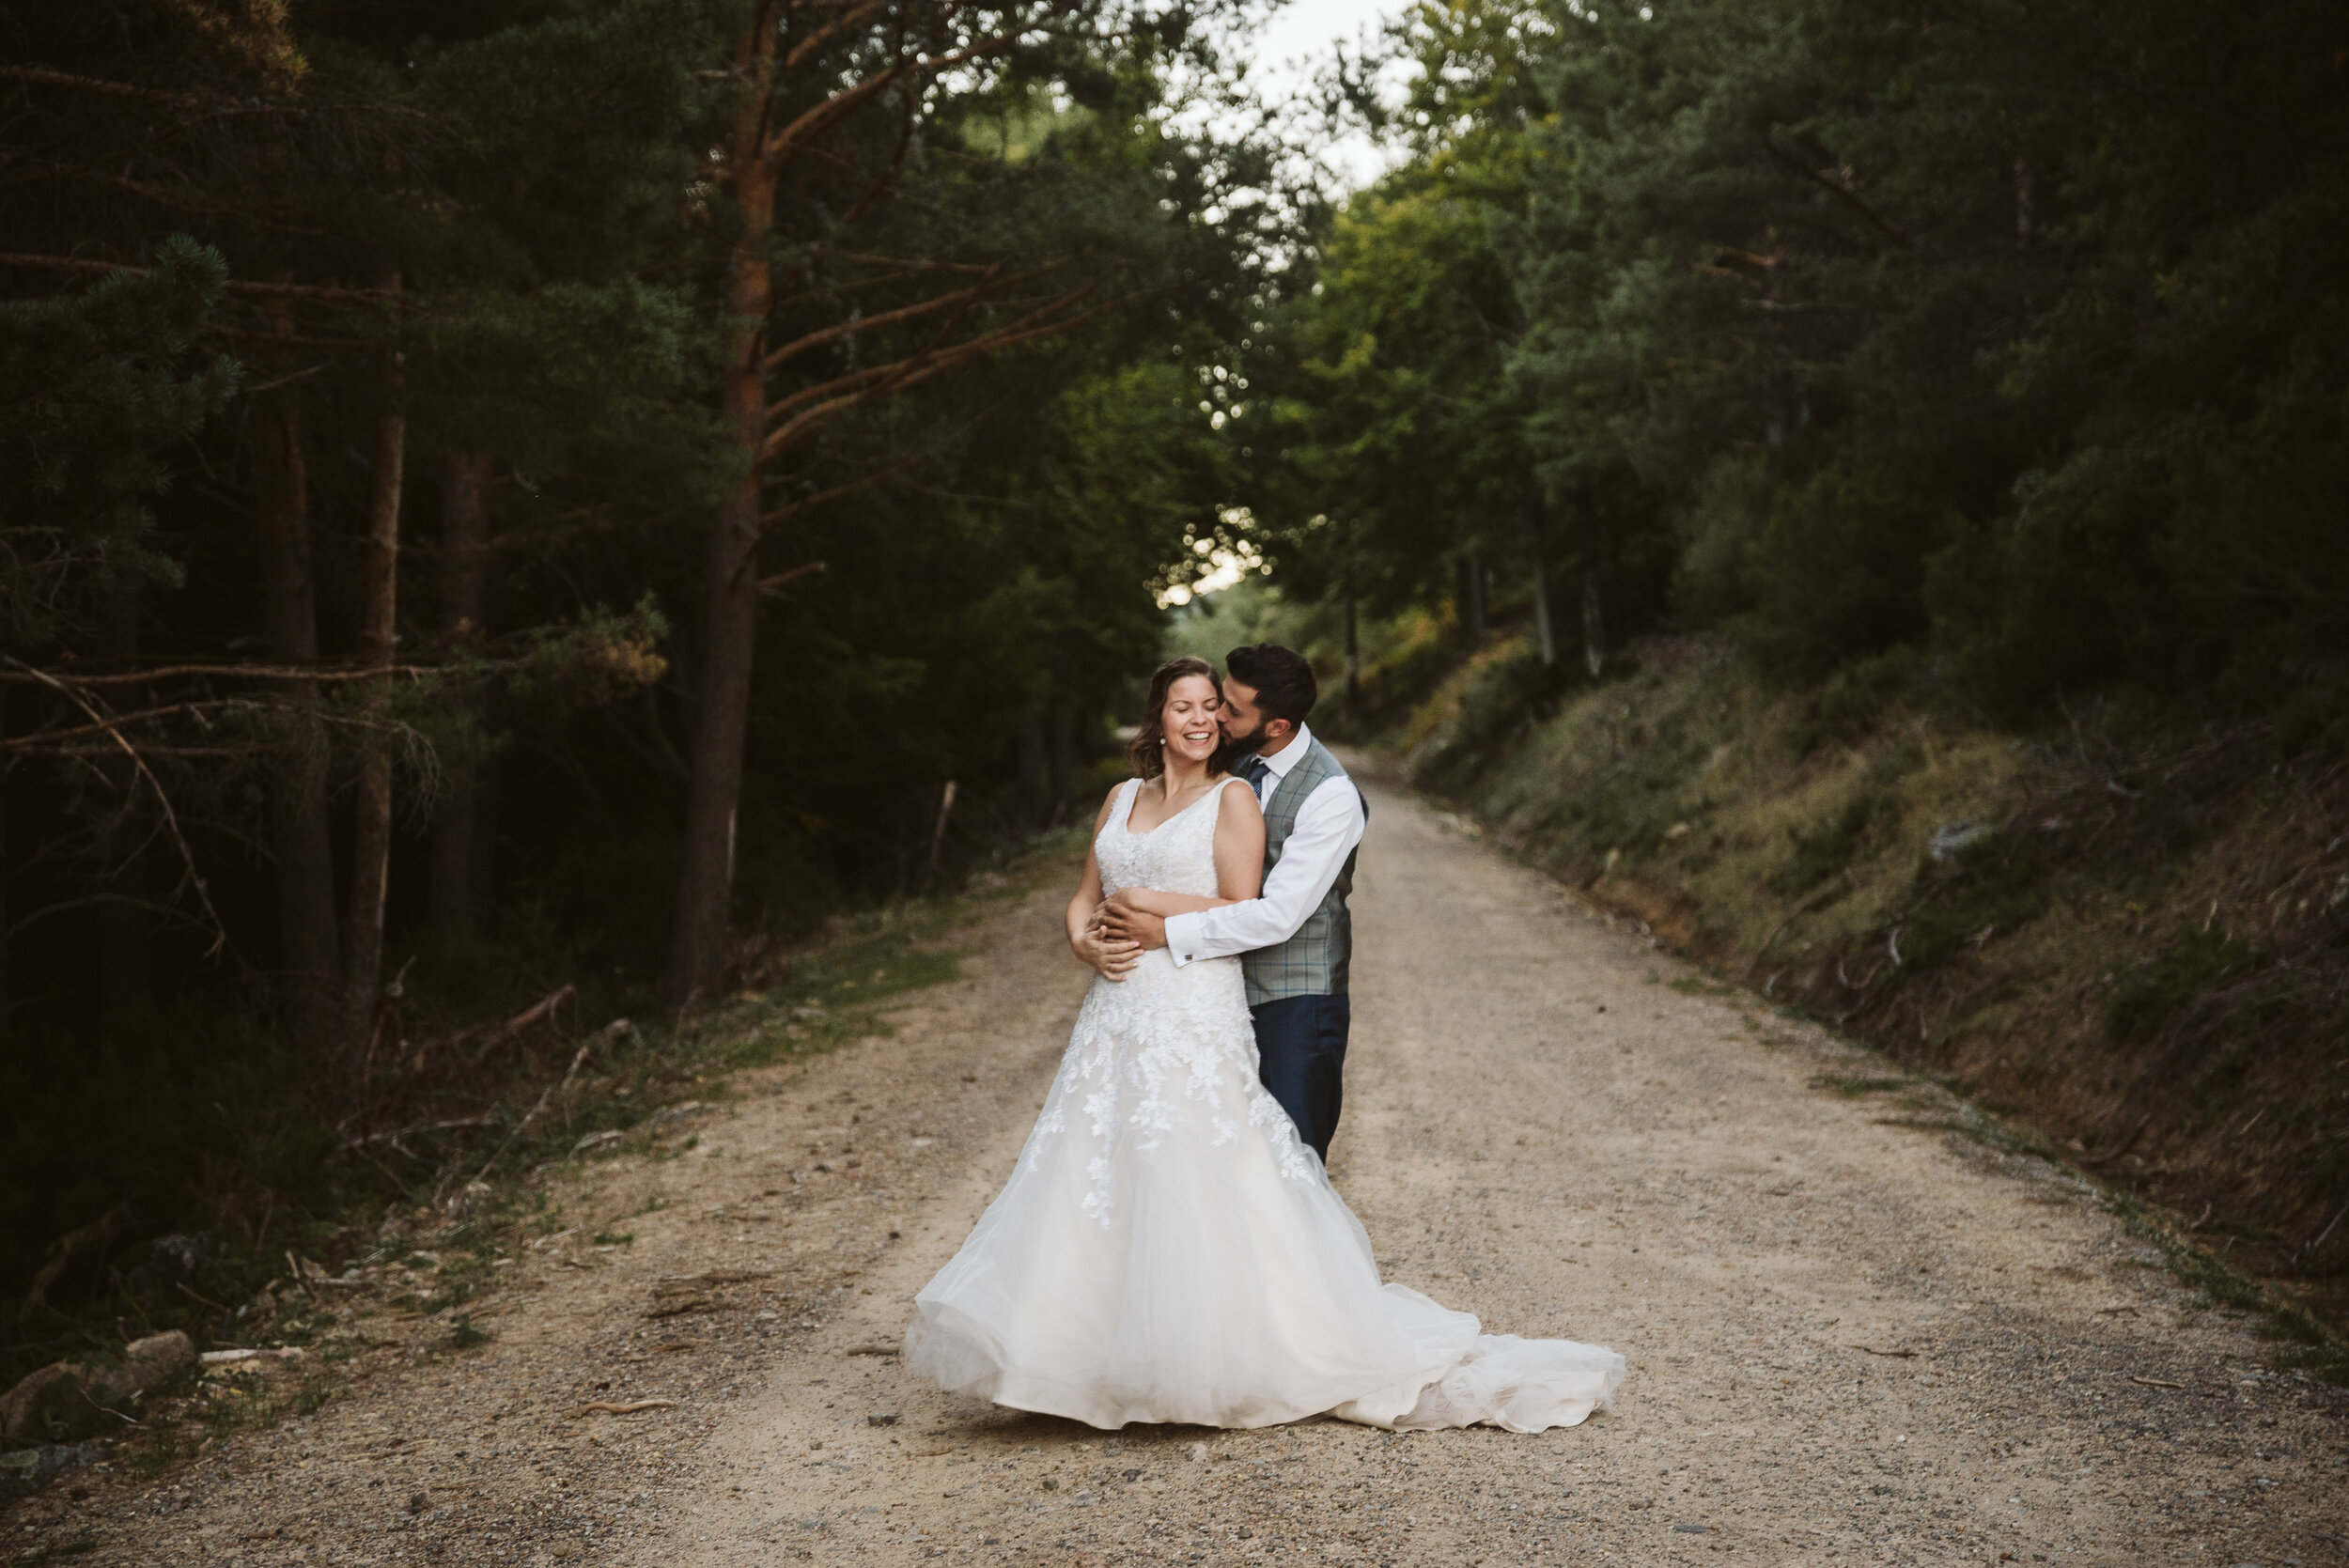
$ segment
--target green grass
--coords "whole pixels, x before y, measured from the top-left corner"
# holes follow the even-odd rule
[[[141,1429],[126,1437],[115,1450],[114,1461],[119,1472],[134,1480],[151,1480],[175,1470],[208,1446],[244,1433],[267,1428],[288,1417],[308,1415],[323,1407],[348,1386],[348,1379],[332,1365],[304,1366],[290,1376],[241,1370],[204,1377],[186,1399],[166,1413],[150,1413]]]
[[[1918,1080],[1905,1077],[1877,1076],[1828,1073],[1815,1076],[1810,1080],[1812,1086],[1826,1089],[1847,1098],[1857,1098],[1870,1094],[1908,1090],[1917,1086]]]
[[[1599,685],[1566,675],[1540,694],[1523,641],[1499,640],[1455,666],[1381,743],[1408,780],[1479,819],[1494,846],[1575,887],[1789,1015],[1822,1019],[1926,1081],[1962,1082],[2042,1131],[1994,1135],[2044,1156],[2076,1139],[2120,1160],[2171,1203],[2217,1206],[2240,1269],[2289,1277],[2315,1314],[2349,1324],[2349,1235],[2316,1256],[2307,1246],[2349,1197],[2349,1147],[2332,1135],[2349,1082],[2349,988],[2341,985],[2349,905],[2330,894],[2349,776],[2320,758],[2279,766],[2262,744],[2157,727],[2172,721],[2108,705],[2036,733],[2000,730],[1964,706],[1921,660],[1889,655],[1809,685],[1771,677],[1725,641],[1697,637],[1640,643]],[[1820,1086],[1844,1095],[1889,1094],[1922,1126],[1935,1116],[1900,1100],[1909,1084],[1849,1073]],[[1674,989],[1714,995],[1715,981],[1686,978]]]
[[[490,1343],[495,1338],[492,1333],[476,1326],[469,1314],[459,1313],[452,1316],[449,1328],[443,1343],[451,1350],[463,1351]]]

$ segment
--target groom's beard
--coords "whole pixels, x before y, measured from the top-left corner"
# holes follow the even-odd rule
[[[1260,750],[1266,736],[1266,722],[1261,719],[1252,733],[1243,734],[1236,732],[1227,726],[1222,731],[1225,746],[1236,755],[1245,755]]]

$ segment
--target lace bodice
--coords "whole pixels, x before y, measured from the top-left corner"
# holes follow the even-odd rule
[[[1128,781],[1095,845],[1105,896],[1128,886],[1206,897],[1217,896],[1220,891],[1214,859],[1214,845],[1221,791],[1236,781],[1228,777],[1189,806],[1147,832],[1135,832],[1128,824],[1143,781]]]
[[[1284,1111],[1258,1081],[1254,1038],[1237,957],[1202,958],[1179,969],[1163,947],[1146,951],[1122,982],[1096,981],[1085,1001],[1056,1081],[1022,1157],[1022,1170],[1037,1172],[1049,1148],[1074,1127],[1090,1147],[1083,1213],[1107,1226],[1118,1200],[1114,1156],[1121,1143],[1145,1158],[1180,1126],[1202,1132],[1210,1147],[1236,1141],[1243,1125],[1257,1129],[1268,1143],[1282,1176],[1308,1181],[1314,1169]],[[1237,781],[1229,779],[1146,833],[1128,827],[1141,781],[1128,784],[1094,842],[1105,895],[1130,886],[1213,898],[1219,892],[1213,848],[1222,790]]]

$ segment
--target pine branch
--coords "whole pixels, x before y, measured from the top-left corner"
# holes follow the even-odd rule
[[[916,319],[941,310],[949,310],[977,301],[988,287],[983,284],[872,317],[854,318],[803,335],[786,344],[766,356],[762,367],[770,374],[793,358],[822,345],[868,331]]]
[[[784,128],[770,134],[761,147],[761,159],[771,169],[778,166],[800,146],[807,143],[874,97],[905,77],[930,74],[1000,52],[1015,40],[1007,34],[926,59],[905,60],[811,107]]]
[[[395,304],[415,309],[413,301],[397,290],[336,287],[230,280],[224,286],[228,292],[260,297],[288,298],[349,303]],[[124,264],[69,257],[0,252],[0,266],[98,274],[126,273],[143,277],[150,274],[148,269]]]
[[[969,361],[1026,341],[1072,329],[1111,308],[1107,303],[1069,318],[1052,318],[1097,290],[1098,284],[1090,284],[1045,305],[1021,319],[943,350],[926,350],[888,365],[875,367],[806,389],[769,409],[770,418],[796,406],[806,405],[765,437],[759,455],[762,463],[804,442],[826,417],[880,396],[892,395]]]
[[[878,0],[864,0],[793,46],[783,61],[786,69],[796,69],[809,56],[845,31],[859,25],[883,8]]]
[[[68,671],[41,671],[19,663],[16,673],[0,669],[0,682],[54,685],[60,681],[78,687],[121,686],[187,676],[201,676],[313,683],[334,683],[375,678],[386,674],[419,677],[457,673],[459,666],[412,664],[354,668],[272,665],[257,663],[181,664],[139,671],[87,675]],[[521,668],[519,660],[467,665],[465,671]]]
[[[1765,135],[1765,146],[1771,157],[1781,164],[1834,194],[1850,206],[1871,225],[1891,241],[1905,247],[1913,246],[1913,241],[1906,232],[1880,215],[1861,198],[1846,180],[1833,179],[1778,146],[1774,135]]]

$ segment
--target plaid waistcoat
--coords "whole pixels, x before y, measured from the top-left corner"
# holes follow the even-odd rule
[[[1247,1001],[1251,1006],[1295,996],[1343,994],[1347,988],[1351,941],[1350,917],[1346,903],[1355,868],[1355,853],[1350,851],[1333,884],[1317,908],[1286,941],[1242,955]],[[1282,780],[1264,807],[1267,834],[1266,869],[1268,876],[1278,862],[1303,802],[1324,781],[1348,778],[1339,762],[1315,739]]]

